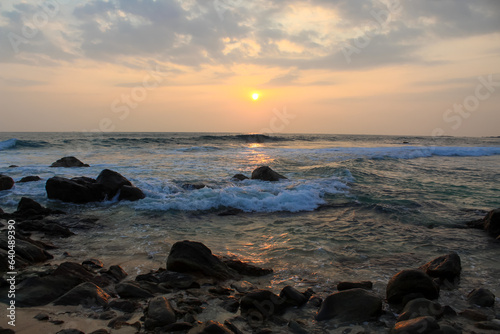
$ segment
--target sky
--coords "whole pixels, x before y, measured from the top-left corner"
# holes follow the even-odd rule
[[[494,0],[289,0],[156,0],[96,0],[90,1],[62,0],[11,1],[1,0],[0,8],[0,131],[207,132],[371,134],[397,135],[500,136],[500,1]]]

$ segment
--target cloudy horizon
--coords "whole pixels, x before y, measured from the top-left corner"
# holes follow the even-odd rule
[[[499,136],[500,118],[500,1],[441,1],[387,0],[329,1],[325,0],[291,1],[193,0],[189,1],[105,0],[84,1],[46,0],[42,1],[1,1],[0,9],[0,98],[3,103],[0,131],[94,131],[219,132],[265,132],[412,135]]]

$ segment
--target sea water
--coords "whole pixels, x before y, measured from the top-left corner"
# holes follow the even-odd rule
[[[76,230],[77,236],[53,241],[61,250],[82,258],[88,256],[102,259],[109,264],[120,264],[132,275],[163,267],[171,245],[176,241],[188,239],[203,242],[216,254],[235,256],[276,270],[267,283],[275,291],[287,284],[324,291],[332,290],[336,282],[343,280],[372,280],[381,294],[389,278],[400,270],[416,267],[440,255],[455,251],[462,257],[463,273],[460,293],[465,294],[472,288],[486,286],[499,296],[500,265],[497,260],[500,245],[483,231],[464,229],[465,222],[483,217],[488,210],[500,207],[500,138],[478,138],[278,134],[274,135],[211,133],[118,133],[96,134],[68,133],[1,133],[0,138],[0,174],[8,175],[16,181],[27,175],[39,175],[43,181],[16,184],[13,189],[0,192],[0,208],[7,212],[13,212],[22,196],[30,197],[48,207],[60,209],[72,214],[100,218],[98,227],[88,230]],[[144,191],[146,198],[136,202],[110,200],[104,202],[79,205],[46,199],[45,181],[52,176],[72,177],[83,176],[95,178],[105,168],[119,172]],[[266,182],[255,180],[233,181],[232,176],[238,173],[250,176],[253,169],[266,164],[289,179],[276,182]],[[50,168],[51,163],[65,156],[75,156],[92,167],[86,168]],[[238,215],[218,216],[227,209],[242,210]],[[199,189],[186,189],[182,185],[203,183],[206,187]]]

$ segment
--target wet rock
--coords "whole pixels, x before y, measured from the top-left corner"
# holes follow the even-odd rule
[[[468,302],[471,304],[477,305],[483,307],[491,307],[494,305],[495,301],[495,296],[490,290],[483,288],[478,288],[480,289],[475,289],[470,292],[467,297]]]
[[[16,234],[16,242],[15,246],[16,256],[16,268],[20,268],[27,265],[32,264],[43,262],[53,258],[53,256],[45,250],[41,244],[37,243],[32,240],[28,238],[23,238],[20,234]],[[0,233],[0,268],[8,268],[9,263],[8,254],[8,238],[7,233]]]
[[[45,313],[40,313],[38,314],[33,318],[38,320],[41,321],[45,321],[49,320],[49,315]]]
[[[247,293],[254,290],[257,290],[257,288],[251,283],[247,281],[238,281],[231,284],[231,287],[240,293]]]
[[[231,322],[227,320],[225,320],[224,323],[225,326],[235,334],[243,334],[243,332],[239,330],[239,328]]]
[[[116,312],[112,311],[108,311],[101,313],[98,315],[98,319],[103,320],[108,320],[112,319],[116,317]]]
[[[33,306],[39,306],[48,304],[76,286],[82,282],[77,278],[58,276],[51,276],[28,278],[19,284],[16,294],[16,306],[26,307]]]
[[[238,310],[240,305],[238,300],[237,299],[233,297],[230,297],[220,303],[219,306],[227,311],[232,313],[236,313]]]
[[[42,232],[46,235],[49,236],[66,238],[75,235],[67,227],[62,226],[58,223],[51,220],[38,220],[32,219],[34,220],[28,220],[19,222],[18,225],[23,231],[35,231]]]
[[[218,258],[213,255],[210,249],[201,243],[186,240],[184,241],[176,242],[171,249],[167,261],[167,269],[171,271],[186,273],[200,274],[211,277],[223,280],[234,278],[235,274],[231,269]]]
[[[233,181],[242,181],[250,178],[248,178],[248,177],[242,174],[235,174],[232,178]]]
[[[359,288],[367,290],[372,290],[374,284],[370,281],[361,281],[359,282],[339,282],[337,285],[337,289],[338,291],[342,291],[357,288]]]
[[[195,334],[235,334],[231,330],[224,325],[220,323],[215,321],[209,320],[204,323],[199,327],[190,332],[190,333]]]
[[[122,200],[135,201],[142,199],[146,197],[142,190],[136,187],[132,186],[125,185],[120,188],[120,194],[118,200]]]
[[[178,322],[163,327],[162,326],[161,331],[166,333],[175,332],[189,331],[192,327],[193,329],[193,325],[187,322]]]
[[[112,199],[118,192],[122,186],[132,186],[132,183],[119,173],[108,169],[104,169],[99,175],[96,180],[96,183],[102,186],[106,195],[108,199]]]
[[[208,291],[209,292],[216,295],[220,295],[227,296],[232,295],[230,294],[234,292],[234,290],[227,288],[225,288],[219,285],[218,285],[213,288],[209,288]]]
[[[77,329],[64,329],[59,331],[55,334],[85,334],[85,333]]]
[[[254,277],[264,276],[273,273],[273,269],[267,269],[258,267],[251,264],[242,262],[242,261],[231,259],[223,259],[222,261],[230,268],[234,270],[238,273],[242,275],[249,276],[256,276]]]
[[[86,282],[77,286],[54,301],[54,305],[81,305],[85,307],[106,307],[108,303],[107,302],[110,297],[106,292],[96,285],[90,282]]]
[[[146,316],[145,325],[146,329],[150,330],[157,327],[161,327],[175,323],[176,317],[174,312],[167,298],[161,296],[153,298],[149,301]]]
[[[299,323],[293,320],[288,323],[288,327],[292,334],[308,334],[309,332],[302,327]]]
[[[392,334],[415,334],[430,333],[434,333],[438,334],[440,327],[435,318],[428,316],[423,317],[419,317],[414,319],[398,322],[390,332]]]
[[[200,284],[196,282],[196,278],[192,275],[183,273],[179,273],[170,271],[164,271],[157,276],[158,281],[162,287],[176,289],[181,289],[200,288]]]
[[[186,183],[181,186],[181,187],[186,190],[198,190],[206,187],[206,185],[202,183]]]
[[[483,321],[475,323],[475,327],[481,329],[486,330],[497,331],[497,333],[500,332],[500,323],[495,322],[491,321]]]
[[[281,291],[279,296],[284,299],[287,305],[292,306],[301,306],[308,302],[309,297],[290,286],[285,286]]]
[[[274,315],[278,315],[283,314],[287,306],[284,299],[267,290],[257,290],[246,295],[240,300],[240,308],[242,315],[250,316],[253,313],[257,312],[261,314],[263,318],[268,318]]]
[[[60,159],[53,163],[50,167],[63,167],[67,168],[76,167],[89,167],[89,165],[82,162],[78,159],[72,156],[68,157],[64,157]]]
[[[41,215],[48,215],[52,213],[53,213],[53,211],[44,207],[40,204],[32,199],[26,197],[22,197],[18,204],[17,209],[15,212],[16,215],[26,216]]]
[[[14,180],[11,178],[7,176],[3,175],[0,174],[0,191],[7,190],[11,189],[14,185]]]
[[[82,282],[87,282],[91,280],[94,276],[94,274],[86,269],[86,268],[78,263],[74,262],[65,262],[60,264],[57,268],[52,274],[54,276],[61,276],[75,278],[79,279]]]
[[[430,276],[420,270],[403,270],[392,277],[388,283],[386,290],[387,301],[392,304],[397,304],[402,303],[404,298],[409,295],[415,298],[422,297],[432,300],[438,298],[439,294],[439,287],[434,282]]]
[[[141,306],[138,303],[127,300],[116,299],[111,301],[108,304],[109,308],[115,309],[126,313],[132,313]]]
[[[398,318],[396,322],[404,321],[424,316],[431,316],[437,318],[441,317],[443,314],[443,307],[439,303],[423,298],[419,298],[410,301],[406,304],[402,312]]]
[[[240,214],[244,212],[243,210],[236,208],[230,208],[228,209],[223,211],[219,213],[218,212],[218,216],[232,216]]]
[[[366,321],[378,317],[382,311],[382,299],[374,294],[363,289],[356,288],[335,293],[330,295],[324,300],[316,317],[318,321],[333,319],[340,321]]]
[[[129,275],[118,265],[113,265],[107,270],[102,272],[103,275],[106,275],[112,279],[113,281],[118,282],[122,280]]]
[[[153,297],[153,295],[149,292],[140,287],[137,283],[133,282],[124,282],[116,285],[115,288],[116,291],[121,298],[141,298],[145,299]]]
[[[454,328],[454,327],[447,325],[440,325],[440,329],[442,333],[443,334],[462,334],[462,331]]]
[[[269,167],[267,166],[263,166],[257,168],[252,172],[251,179],[255,179],[265,181],[278,181],[282,179],[287,179],[286,177],[276,172]]]
[[[500,208],[491,211],[487,214],[484,220],[485,225],[484,226],[486,231],[492,236],[496,238],[500,235]]]
[[[91,258],[91,259],[84,260],[82,263],[82,267],[83,266],[88,270],[99,269],[103,268],[104,264],[100,260]]]
[[[470,309],[466,309],[461,312],[459,312],[459,315],[462,317],[475,321],[484,321],[488,319],[487,315],[477,310]]]
[[[17,165],[9,165],[9,168],[16,168],[20,166]]]
[[[91,334],[109,334],[109,331],[105,329],[99,329],[97,330],[90,333]]]
[[[39,181],[42,179],[38,176],[27,176],[22,178],[16,183],[20,183],[33,182]]]
[[[102,187],[93,180],[94,182],[88,180],[84,180],[80,178],[68,179],[56,176],[55,177],[49,178],[46,183],[46,191],[49,199],[56,199],[65,202],[77,203],[77,204],[101,201],[105,199],[105,195]]]
[[[460,275],[461,271],[461,261],[459,255],[456,253],[452,253],[436,258],[420,267],[419,269],[423,270],[428,276],[438,278],[452,282],[458,279]]]

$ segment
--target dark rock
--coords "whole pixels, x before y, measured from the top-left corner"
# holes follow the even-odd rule
[[[315,296],[311,298],[310,299],[308,302],[308,306],[315,308],[319,308],[321,305],[323,301],[323,299],[321,297]]]
[[[357,288],[361,288],[367,290],[372,290],[373,286],[373,283],[369,281],[361,281],[359,282],[339,282],[337,285],[337,289],[338,291],[342,291]]]
[[[103,268],[104,265],[100,260],[91,258],[83,261],[82,264],[86,269],[90,270],[94,269],[98,269]]]
[[[404,321],[424,316],[431,316],[437,318],[441,317],[443,314],[443,310],[442,306],[438,303],[424,298],[419,298],[410,301],[406,304],[402,312],[398,318],[396,322]]]
[[[233,323],[227,320],[225,320],[224,323],[225,326],[235,334],[245,334],[237,328]]]
[[[17,182],[17,183],[34,182],[39,181],[42,179],[38,176],[27,176],[25,177],[24,177],[18,181]]]
[[[242,181],[250,178],[248,178],[248,177],[242,174],[236,174],[231,178],[235,181]]]
[[[54,305],[81,305],[85,307],[107,307],[107,302],[110,296],[103,290],[95,284],[88,282],[84,282],[66,293],[54,301]]]
[[[122,200],[135,201],[142,199],[146,197],[142,190],[136,187],[132,186],[125,185],[120,188],[120,194],[118,200]]]
[[[52,210],[48,209],[44,207],[40,204],[32,199],[26,197],[22,197],[18,204],[15,214],[24,216],[41,215],[48,215],[52,213]]]
[[[267,166],[263,166],[257,168],[252,172],[251,179],[256,179],[266,181],[278,181],[281,179],[287,179],[286,177],[276,172],[269,167]]]
[[[257,312],[261,314],[263,318],[268,318],[274,315],[278,315],[283,314],[287,306],[285,300],[270,291],[266,290],[256,290],[258,291],[251,292],[244,296],[240,301],[240,308],[242,315],[251,315],[251,313]]]
[[[488,316],[483,313],[477,310],[470,309],[466,309],[461,312],[459,312],[459,315],[462,317],[475,321],[483,321],[488,320]]]
[[[206,187],[206,185],[202,183],[186,183],[181,186],[181,187],[186,190],[198,190]]]
[[[218,216],[232,216],[237,215],[244,212],[243,210],[236,208],[230,208],[228,209],[223,211],[219,213],[218,212]]]
[[[148,306],[146,316],[145,327],[149,330],[153,329],[157,327],[161,327],[175,323],[176,317],[174,312],[168,300],[164,297],[156,297],[150,300]]]
[[[187,322],[178,322],[163,327],[162,326],[161,331],[167,333],[173,332],[188,331],[192,328],[193,328],[193,325]]]
[[[64,157],[60,159],[53,163],[50,167],[63,167],[67,168],[74,167],[89,167],[89,165],[82,162],[78,159],[72,156],[68,157]]]
[[[38,314],[33,318],[38,320],[41,321],[45,321],[49,320],[49,315],[45,313],[40,313]]]
[[[104,200],[105,196],[102,186],[95,182],[79,179],[68,179],[56,176],[47,180],[46,185],[46,191],[49,199],[57,199],[64,202],[81,203],[86,203],[100,201]]]
[[[255,277],[264,276],[273,273],[273,269],[267,269],[258,267],[251,264],[242,262],[242,261],[230,259],[223,259],[222,261],[230,268],[242,275],[251,276],[257,276]]]
[[[131,182],[119,173],[108,169],[104,169],[99,175],[96,180],[96,183],[102,186],[106,195],[108,199],[112,199],[118,192],[122,186],[132,186]]]
[[[14,185],[14,181],[13,179],[9,177],[4,175],[0,175],[0,191],[7,190],[11,189]]]
[[[335,293],[330,295],[324,300],[316,317],[318,321],[333,319],[343,322],[346,321],[366,321],[378,317],[382,312],[382,299],[372,293],[360,288],[356,288]]]
[[[240,305],[238,300],[233,297],[230,297],[220,303],[219,306],[227,311],[232,313],[236,313],[238,310]]]
[[[111,301],[108,304],[109,308],[115,309],[126,313],[132,313],[141,306],[138,303],[127,300],[116,299]]]
[[[41,247],[39,247],[43,245],[36,243],[32,240],[28,238],[24,238],[18,233],[16,236],[16,242],[15,246],[16,256],[16,267],[20,268],[24,262],[25,265],[29,264],[40,263],[53,258],[53,256]],[[2,263],[1,267],[7,266],[8,262],[7,251],[8,253],[8,238],[7,233],[0,233],[0,249],[6,252],[0,252],[0,262]]]
[[[55,334],[85,334],[85,333],[77,329],[64,329],[59,331]]]
[[[500,234],[500,208],[496,209],[489,212],[484,219],[484,227],[487,232],[496,239]]]
[[[98,319],[101,320],[110,320],[116,317],[116,312],[112,311],[106,311],[104,312],[99,314]]]
[[[434,333],[438,334],[440,327],[435,318],[428,316],[423,317],[419,317],[414,319],[398,322],[390,332],[392,334],[411,334]]]
[[[296,321],[293,320],[288,323],[288,327],[292,334],[308,334],[309,332],[302,327],[297,321]]]
[[[489,330],[493,330],[498,332],[496,333],[500,332],[500,323],[498,323],[491,321],[483,321],[475,323],[475,327],[480,329]]]
[[[235,275],[229,267],[212,254],[211,250],[201,243],[185,240],[186,241],[176,242],[171,249],[167,261],[167,269],[171,271],[203,274],[203,275],[223,280],[235,277]]]
[[[257,288],[251,283],[247,281],[238,281],[231,284],[231,287],[240,293],[247,293],[254,290],[257,290]]]
[[[220,295],[227,296],[232,295],[230,294],[234,292],[234,290],[229,288],[225,288],[221,286],[217,285],[217,286],[213,288],[209,288],[208,291],[209,292],[216,295]]]
[[[9,168],[16,168],[20,166],[17,165],[9,165]]]
[[[279,296],[284,299],[286,303],[290,306],[301,306],[305,304],[308,300],[309,298],[305,296],[305,295],[294,288],[290,286],[285,286],[281,291]]]
[[[75,278],[79,279],[82,282],[87,282],[91,280],[94,276],[94,274],[86,269],[86,268],[78,263],[74,262],[65,262],[60,264],[56,270],[51,274],[54,276],[61,276]]]
[[[477,305],[483,307],[491,307],[494,305],[495,301],[495,296],[490,290],[483,288],[478,288],[480,289],[475,289],[470,292],[467,297],[468,302],[471,304]]]
[[[90,333],[91,334],[109,334],[109,331],[105,329],[99,329],[97,330]]]
[[[163,286],[167,288],[178,289],[200,288],[200,285],[195,281],[195,277],[189,274],[173,272],[169,271],[164,271],[157,276],[158,282]]]
[[[140,287],[137,283],[133,282],[125,282],[115,285],[115,289],[118,294],[121,298],[142,298],[146,299],[154,296],[149,292]]]
[[[125,277],[129,275],[118,265],[113,265],[107,271],[103,271],[103,274],[108,276],[114,280],[116,282],[118,282],[125,278]]]
[[[400,304],[406,296],[412,294],[415,298],[420,295],[430,300],[437,299],[439,295],[439,288],[427,274],[420,270],[403,270],[392,277],[388,283],[386,290],[387,301],[392,304]]]
[[[16,306],[25,307],[46,305],[59,297],[77,285],[81,283],[81,279],[61,276],[51,276],[28,278],[19,284],[16,294]]]
[[[442,334],[462,334],[462,331],[460,330],[458,330],[448,325],[440,325],[440,327]]]
[[[51,220],[28,220],[24,221],[18,222],[18,226],[24,231],[35,231],[42,232],[46,235],[56,237],[61,237],[65,238],[75,235],[69,229]]]
[[[195,333],[200,334],[234,334],[231,330],[224,325],[220,323],[215,321],[209,320],[204,323]]]
[[[450,253],[450,254],[439,257],[425,264],[418,269],[420,269],[426,272],[427,275],[445,280],[452,282],[459,278],[461,271],[461,261],[459,255],[456,253]]]

